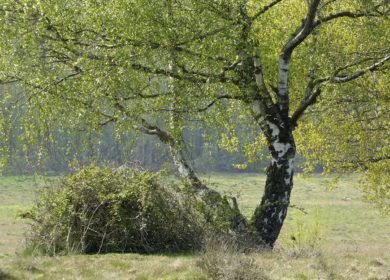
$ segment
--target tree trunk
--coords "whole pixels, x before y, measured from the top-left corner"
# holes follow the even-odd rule
[[[254,215],[253,224],[266,246],[273,247],[282,227],[290,201],[290,195],[293,185],[293,167],[296,150],[294,140],[290,130],[284,133],[279,133],[278,137],[271,144],[269,148],[271,155],[271,162],[267,169],[267,176],[264,194],[260,204],[256,209]],[[284,134],[284,138],[280,136]]]
[[[240,234],[246,231],[247,227],[247,221],[241,213],[239,209],[235,197],[231,197],[233,203],[232,207],[225,197],[221,196],[221,194],[216,191],[209,188],[201,182],[201,181],[196,175],[196,173],[187,160],[184,153],[185,144],[183,143],[179,144],[170,134],[156,126],[149,123],[144,119],[141,119],[141,125],[133,125],[134,129],[149,135],[154,135],[158,137],[160,141],[167,145],[170,149],[170,153],[180,175],[185,181],[193,187],[195,194],[202,198],[210,207],[217,211],[219,215],[222,215],[226,218],[230,225],[230,229],[236,233]],[[221,213],[222,210],[227,213]]]
[[[230,229],[234,232],[240,234],[245,232],[247,228],[247,224],[246,220],[239,210],[236,199],[235,197],[231,197],[232,201],[232,205],[228,202],[227,198],[222,196],[219,192],[209,188],[201,182],[201,180],[197,177],[195,172],[188,162],[185,158],[184,154],[182,149],[176,149],[171,146],[171,154],[173,158],[174,162],[181,177],[187,181],[193,188],[195,193],[200,197],[212,208],[216,211],[218,215],[223,216],[230,224]]]

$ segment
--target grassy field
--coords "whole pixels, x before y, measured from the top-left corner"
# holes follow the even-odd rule
[[[258,252],[247,254],[244,258],[250,258],[252,264],[261,268],[270,279],[390,279],[390,218],[378,216],[377,212],[361,201],[361,193],[353,186],[357,185],[357,178],[342,178],[331,191],[327,187],[332,179],[315,176],[309,179],[296,178],[292,199],[293,206],[289,211],[285,226],[273,252]],[[81,255],[58,257],[36,257],[23,254],[24,231],[28,228],[24,221],[15,218],[16,212],[28,209],[34,201],[36,190],[57,178],[37,178],[25,176],[17,177],[0,177],[0,280],[7,279],[209,279],[197,264],[202,255],[198,254],[172,255],[156,255],[148,256],[132,254]],[[237,196],[242,211],[249,216],[260,200],[265,180],[264,175],[238,174],[214,174],[203,178],[206,183],[224,193]]]

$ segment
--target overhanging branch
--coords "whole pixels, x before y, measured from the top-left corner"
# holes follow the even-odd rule
[[[302,101],[297,109],[294,113],[291,118],[291,122],[293,127],[297,127],[297,122],[309,106],[315,103],[317,98],[321,95],[322,88],[329,84],[345,83],[356,79],[371,71],[375,71],[379,70],[379,67],[383,65],[390,60],[390,54],[380,60],[375,63],[360,70],[354,72],[347,75],[337,75],[342,71],[356,65],[357,64],[353,64],[337,69],[334,76],[321,79],[319,79],[313,82],[309,82],[306,92],[304,100]]]
[[[361,70],[356,71],[348,75],[339,76],[335,76],[330,79],[330,82],[335,83],[344,83],[355,79],[361,76],[370,71],[375,71],[379,67],[386,63],[386,62],[390,60],[390,54],[389,54],[379,61]]]
[[[378,11],[378,8],[383,7],[384,3],[380,4],[378,4],[374,6],[374,12],[370,10],[356,12],[346,11],[341,12],[333,14],[331,14],[325,17],[319,19],[313,23],[313,28],[315,28],[319,26],[324,23],[340,18],[350,18],[354,19],[363,17],[374,16],[382,16],[383,14]]]

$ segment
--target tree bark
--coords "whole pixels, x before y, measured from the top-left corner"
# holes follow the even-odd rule
[[[296,150],[295,143],[290,129],[286,129],[286,131],[281,131],[276,139],[271,144],[269,147],[271,154],[271,162],[267,169],[267,176],[265,190],[260,204],[256,209],[254,213],[253,222],[254,227],[266,246],[273,248],[274,244],[277,239],[286,216],[290,201],[290,196],[293,185],[293,167]]]

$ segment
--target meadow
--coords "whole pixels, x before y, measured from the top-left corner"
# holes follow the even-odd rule
[[[367,204],[361,201],[361,193],[356,188],[358,177],[341,178],[330,191],[329,185],[333,178],[316,175],[309,178],[296,177],[292,198],[292,204],[280,237],[273,252],[268,251],[247,253],[246,256],[238,254],[233,256],[237,261],[241,258],[249,258],[251,264],[261,268],[269,279],[374,279],[381,280],[390,279],[390,218],[381,216]],[[56,257],[36,256],[25,250],[24,234],[28,227],[27,221],[15,217],[17,213],[29,209],[36,198],[36,190],[56,181],[58,177],[6,176],[0,178],[0,280],[13,279],[170,279],[210,279],[199,266],[199,260],[206,257],[201,253],[147,255],[131,254],[77,255]],[[249,216],[260,200],[265,181],[265,175],[243,174],[223,174],[219,173],[202,177],[207,184],[226,194],[236,196],[243,213]],[[228,254],[221,254],[219,258],[229,258]]]

